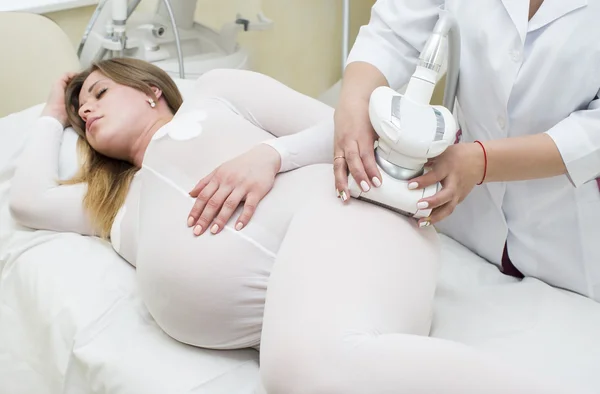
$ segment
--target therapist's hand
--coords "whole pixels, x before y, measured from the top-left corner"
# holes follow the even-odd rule
[[[335,123],[334,156],[333,164],[335,179],[335,186],[343,201],[347,201],[350,196],[348,185],[348,170],[356,182],[365,192],[374,186],[378,188],[381,184],[381,175],[376,164],[374,153],[374,142],[378,138],[371,124],[368,114],[368,101],[357,100],[350,103],[344,103],[336,110],[334,119]]]
[[[194,235],[201,235],[208,229],[215,235],[222,230],[241,202],[244,201],[244,208],[236,222],[235,229],[239,231],[247,225],[254,213],[258,204],[272,188],[276,176],[281,165],[281,159],[279,153],[269,145],[260,144],[247,152],[221,165],[200,181],[189,194],[197,199],[188,217],[188,226],[193,228]]]
[[[441,182],[443,188],[432,197],[421,199],[419,203],[428,204],[421,209],[433,208],[430,217],[419,220],[419,225],[424,226],[436,223],[449,216],[473,189],[473,187],[483,179],[485,162],[483,151],[477,143],[459,143],[448,147],[445,152],[429,161],[427,165],[431,170],[425,174],[409,181],[409,187],[419,189]]]

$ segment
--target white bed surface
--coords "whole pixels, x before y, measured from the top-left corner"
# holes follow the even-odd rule
[[[166,336],[154,322],[137,295],[134,269],[115,254],[107,243],[94,238],[15,228],[7,211],[7,195],[15,159],[41,106],[36,107],[0,120],[0,394],[93,393],[142,393],[147,394],[182,393],[240,394],[253,392],[258,378],[258,353],[253,350],[216,352],[183,345]],[[570,381],[576,394],[578,385],[600,394],[600,304],[576,295],[552,288],[534,279],[517,280],[500,274],[497,269],[448,238],[442,236],[444,262],[438,290],[432,335],[462,342],[505,359],[515,367]]]
[[[119,258],[105,242],[73,234],[40,233],[22,235],[10,250],[3,267],[0,285],[0,353],[7,352],[5,360],[13,369],[21,364],[24,374],[33,373],[45,382],[45,391],[33,390],[27,393],[62,393],[63,379],[68,382],[68,393],[219,393],[253,393],[258,367],[257,352],[253,350],[222,352],[203,350],[181,344],[171,339],[158,328],[138,297],[134,268]],[[10,389],[7,393],[22,393]],[[8,371],[3,365],[0,370]]]

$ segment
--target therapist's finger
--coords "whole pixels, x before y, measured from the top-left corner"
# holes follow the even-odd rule
[[[347,164],[342,154],[336,154],[333,164],[333,167],[335,179],[335,186],[338,194],[344,203],[350,196],[348,188],[348,175]]]
[[[234,189],[224,202],[221,209],[219,213],[213,222],[213,224],[210,229],[211,233],[218,234],[225,226],[243,199],[246,193],[243,188],[239,188]]]
[[[216,215],[221,209],[223,205],[233,190],[233,188],[224,185],[220,185],[219,189],[207,200],[194,229],[194,234],[199,235],[203,234],[208,229]],[[209,229],[213,234],[217,232],[218,229],[213,226]]]
[[[439,170],[439,169],[435,167],[431,169],[431,170],[420,176],[409,180],[408,185],[408,189],[422,189],[435,184],[442,181],[446,176],[446,174]]]
[[[202,188],[200,192],[197,196],[188,218],[188,227],[192,227],[196,225],[198,220],[206,205],[209,200],[219,188],[219,184],[215,181],[211,181],[209,184]],[[195,232],[201,229],[194,229]]]
[[[419,220],[419,226],[422,227],[435,224],[439,222],[452,214],[456,208],[457,204],[455,200],[451,200],[451,201],[433,210],[431,215],[427,218]]]
[[[369,181],[368,176],[365,170],[360,152],[358,148],[358,144],[354,141],[346,147],[345,152],[345,156],[346,160],[350,173],[354,179],[354,180],[364,192],[369,191],[371,186]]]
[[[453,186],[447,186],[442,189],[431,197],[424,198],[418,201],[417,208],[422,209],[434,209],[440,207],[445,204],[453,200],[455,193]]]
[[[378,167],[376,163],[375,156],[375,151],[372,146],[368,147],[360,147],[361,151],[361,156],[365,171],[372,185],[376,187],[380,187],[382,183],[382,177]]]

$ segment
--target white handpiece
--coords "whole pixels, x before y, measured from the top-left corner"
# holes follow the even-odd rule
[[[433,195],[441,189],[440,183],[418,190],[408,190],[409,181],[425,173],[424,166],[428,160],[441,154],[454,142],[458,128],[452,113],[457,85],[460,48],[459,26],[449,12],[443,10],[433,32],[420,55],[416,69],[409,82],[405,94],[401,94],[388,87],[380,87],[374,90],[370,97],[369,106],[370,121],[379,137],[375,151],[375,158],[382,177],[382,185],[378,188],[371,188],[368,192],[363,191],[350,174],[349,179],[349,189],[352,197],[368,201],[416,218],[428,217],[431,213],[431,209],[419,210],[417,204],[419,200]],[[430,101],[436,84],[439,79],[445,54],[444,39],[447,35],[450,56],[448,60],[448,73],[443,106],[430,105]]]

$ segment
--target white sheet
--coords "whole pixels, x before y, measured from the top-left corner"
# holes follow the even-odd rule
[[[138,297],[133,268],[117,256],[107,243],[94,238],[15,228],[6,209],[7,195],[15,160],[27,136],[27,130],[41,110],[41,105],[0,120],[0,394],[93,393],[190,393],[233,394],[252,393],[258,378],[258,354],[253,350],[214,352],[183,345],[166,336],[153,321]],[[465,343],[504,359],[515,367],[568,380],[573,386],[573,393],[577,393],[576,385],[600,394],[600,304],[576,295],[552,288],[534,279],[517,280],[503,275],[494,267],[450,239],[442,235],[444,262],[438,290],[432,335]],[[66,134],[63,156],[73,155],[73,135]],[[60,170],[64,176],[74,170],[67,159]]]

